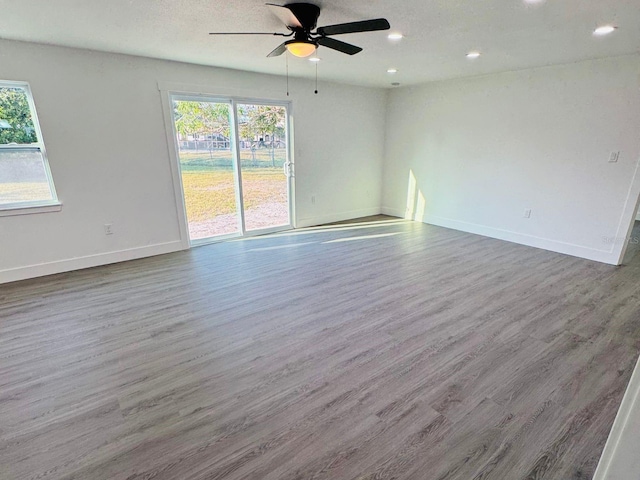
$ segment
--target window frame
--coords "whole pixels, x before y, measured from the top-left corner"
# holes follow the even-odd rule
[[[58,198],[49,164],[47,153],[34,100],[29,82],[22,81],[0,80],[0,87],[18,88],[23,89],[26,95],[29,107],[34,130],[37,138],[37,142],[26,144],[0,144],[0,152],[7,151],[36,151],[41,154],[43,166],[48,183],[52,198],[48,200],[25,201],[0,204],[0,217],[4,216],[37,213],[41,213],[55,211],[60,211],[62,205]]]

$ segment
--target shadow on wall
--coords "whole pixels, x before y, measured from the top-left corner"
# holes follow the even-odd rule
[[[418,187],[416,178],[413,171],[411,169],[409,172],[407,200],[407,204],[404,218],[421,222],[424,222],[426,206],[426,200],[423,193]]]

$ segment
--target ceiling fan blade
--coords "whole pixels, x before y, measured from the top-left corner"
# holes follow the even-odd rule
[[[353,55],[358,53],[362,51],[362,48],[331,38],[325,37],[320,37],[315,41],[320,45],[336,50],[349,55]]]
[[[289,28],[304,28],[301,22],[291,10],[285,6],[278,5],[267,3],[267,6],[273,14]]]
[[[287,42],[283,43],[267,55],[267,57],[274,57],[282,55],[286,50],[286,43]]]
[[[318,28],[316,32],[320,35],[337,35],[342,34],[364,32],[384,30],[390,29],[390,25],[388,21],[382,17],[378,19],[375,19],[327,26]]]
[[[281,36],[290,36],[285,34],[279,33],[257,32],[210,32],[209,35],[260,35]]]

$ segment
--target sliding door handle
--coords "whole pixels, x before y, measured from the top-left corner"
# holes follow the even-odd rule
[[[284,163],[283,167],[284,171],[284,175],[288,177],[293,177],[293,166],[292,162],[288,161]]]

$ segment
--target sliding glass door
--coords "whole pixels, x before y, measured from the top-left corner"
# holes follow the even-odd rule
[[[192,242],[215,237],[238,235],[242,231],[239,219],[240,208],[236,193],[237,182],[235,169],[234,148],[231,135],[233,120],[231,102],[183,99],[174,99],[174,118],[177,141],[183,193],[190,238]]]
[[[290,165],[288,161],[287,140],[287,107],[267,104],[237,104],[240,140],[240,159],[241,179],[245,226],[247,232],[290,225],[289,195],[289,175]]]
[[[171,99],[186,216],[191,243],[201,243],[252,234],[266,233],[291,228],[291,207],[292,167],[289,155],[288,109],[286,104],[247,102],[238,103],[234,100],[173,95]]]

